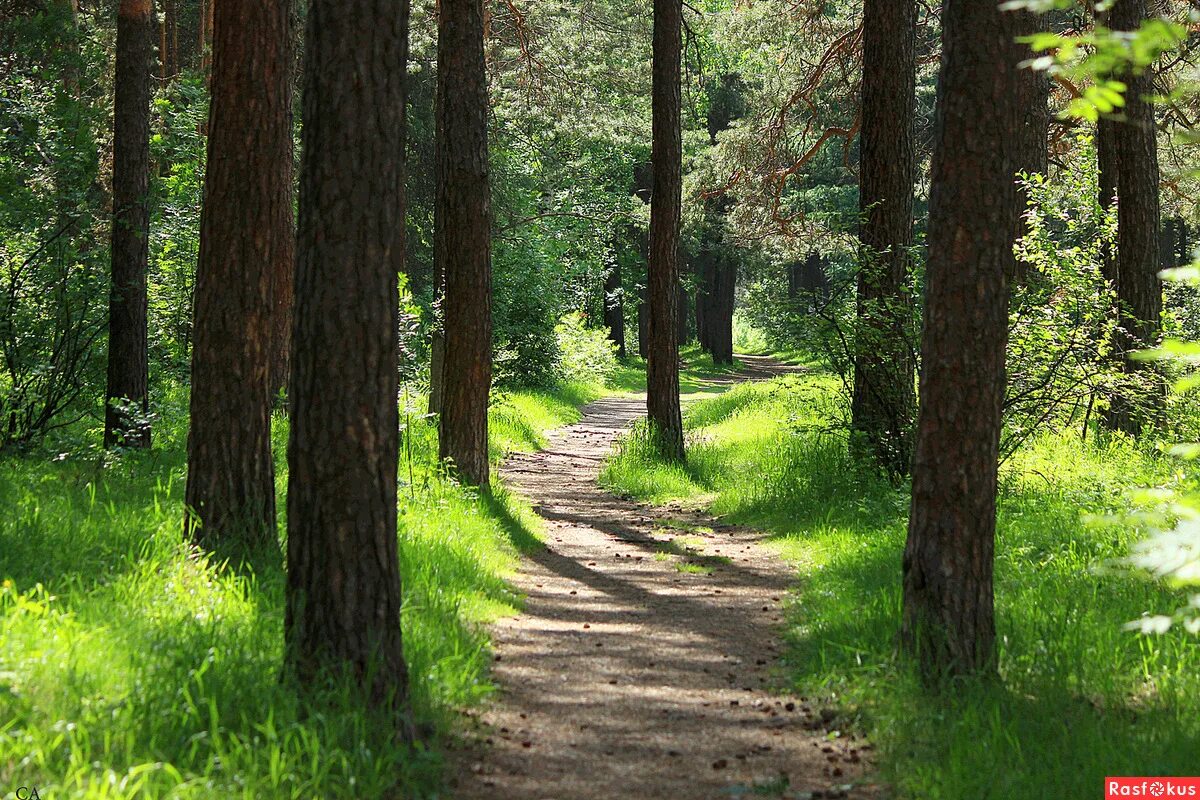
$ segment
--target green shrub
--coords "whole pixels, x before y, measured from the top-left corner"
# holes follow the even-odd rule
[[[617,368],[616,347],[608,338],[605,330],[587,327],[585,317],[576,311],[562,317],[555,330],[559,354],[557,373],[558,379],[565,383],[604,384]]]

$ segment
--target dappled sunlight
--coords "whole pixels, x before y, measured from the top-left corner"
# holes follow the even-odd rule
[[[955,787],[952,797],[1083,796],[1106,774],[1150,769],[1157,774],[1187,774],[1199,739],[1200,643],[1181,630],[1150,638],[1124,632],[1121,622],[1182,601],[1182,593],[1106,567],[1143,534],[1132,524],[1103,518],[1130,510],[1130,489],[1171,479],[1170,465],[1123,436],[1081,443],[1077,433],[1049,433],[1033,438],[1005,464],[1001,476],[995,581],[1002,684],[969,684],[945,701],[933,699],[895,658],[901,606],[901,561],[908,516],[908,492],[851,459],[835,421],[816,419],[813,393],[837,391],[826,377],[816,375],[738,387],[725,396],[691,407],[687,420],[697,444],[689,454],[686,481],[658,482],[664,466],[626,442],[608,464],[605,476],[616,489],[659,502],[715,491],[709,506],[727,521],[761,526],[798,570],[789,616],[787,664],[796,689],[831,698],[882,747],[887,779],[900,791],[923,797],[935,787]]]

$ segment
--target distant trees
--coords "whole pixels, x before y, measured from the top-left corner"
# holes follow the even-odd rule
[[[648,268],[647,369],[647,409],[652,431],[664,456],[677,461],[685,457],[679,393],[679,346],[676,328],[677,283],[679,279],[679,241],[682,194],[682,145],[680,92],[682,33],[682,0],[654,0],[653,62],[652,67],[652,161],[653,174]]]
[[[728,228],[725,216],[732,204],[725,198],[707,201],[700,229],[700,241],[693,261],[697,277],[696,303],[697,337],[702,348],[710,354],[715,364],[731,364],[733,360],[733,320],[737,274],[737,251],[725,240]]]
[[[483,9],[481,0],[441,0],[438,18],[437,159],[436,220],[436,259],[444,284],[442,303],[444,352],[440,378],[441,386],[439,433],[441,457],[453,461],[458,475],[466,482],[483,485],[489,482],[488,426],[487,413],[492,373],[491,267],[491,220],[487,123],[488,98],[483,43]]]
[[[357,683],[376,706],[399,708],[406,698],[407,682],[400,627],[401,590],[397,549],[398,367],[398,278],[404,267],[404,155],[395,140],[404,120],[409,5],[381,0],[311,0],[308,6],[303,93],[303,149],[301,166],[289,454],[286,641],[287,670],[303,687],[316,687],[328,673]]]
[[[215,9],[208,154],[195,293],[187,483],[188,529],[196,540],[211,541],[232,537],[255,543],[275,542],[275,487],[270,433],[272,393],[284,382],[280,376],[289,339],[279,329],[289,323],[294,249],[292,198],[293,151],[291,105],[292,36],[290,0],[226,0]]]
[[[862,105],[860,144],[860,253],[857,292],[857,325],[852,403],[852,427],[857,440],[878,465],[896,475],[907,475],[910,466],[912,426],[915,406],[915,357],[910,335],[913,306],[909,293],[910,251],[913,241],[913,191],[916,170],[914,148],[915,94],[915,39],[917,8],[915,0],[866,0],[864,7]]]
[[[1119,304],[1116,349],[1126,376],[1138,379],[1124,381],[1112,396],[1106,421],[1111,428],[1135,435],[1140,433],[1147,416],[1161,403],[1162,388],[1150,365],[1130,357],[1133,352],[1154,344],[1160,329],[1162,289],[1158,273],[1160,266],[1160,227],[1159,170],[1154,112],[1149,96],[1154,93],[1152,67],[1137,73],[1118,76],[1128,84],[1122,120],[1102,123],[1100,150],[1103,191],[1116,188],[1118,224],[1117,244],[1112,276]],[[1146,16],[1146,0],[1117,0],[1108,11],[1108,24],[1115,31],[1136,31]]]
[[[118,8],[113,137],[113,195],[112,254],[104,446],[150,447],[151,437],[149,418],[147,329],[148,196],[150,162],[149,135],[154,23],[152,0],[121,0]]]
[[[617,349],[617,355],[623,359],[627,354],[626,345],[624,310],[624,295],[620,254],[615,254],[607,270],[603,287],[603,316],[609,339]]]
[[[1020,201],[1014,177],[1019,163],[1015,132],[1022,112],[1013,40],[1020,32],[1015,18],[990,1],[946,0],[943,7],[943,51],[937,98],[939,110],[931,178],[926,300],[917,431],[913,464],[911,513],[903,562],[903,599],[902,644],[928,677],[993,670],[995,649],[993,581],[997,463],[1005,382],[1008,277],[1013,267],[1013,242],[1019,226]]]

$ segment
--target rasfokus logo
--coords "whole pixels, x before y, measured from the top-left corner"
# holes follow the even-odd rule
[[[1105,777],[1105,800],[1116,800],[1120,798],[1196,798],[1200,800],[1200,777]]]

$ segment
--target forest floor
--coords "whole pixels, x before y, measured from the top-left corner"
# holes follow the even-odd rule
[[[451,795],[462,800],[503,797],[507,800],[590,800],[598,798],[701,800],[749,795],[793,798],[874,797],[878,789],[863,780],[870,767],[864,741],[832,733],[833,713],[804,697],[785,694],[783,673],[778,667],[785,602],[796,573],[774,550],[759,544],[764,535],[679,506],[653,507],[614,496],[600,487],[596,478],[616,439],[644,414],[644,398],[629,394],[606,397],[584,407],[581,421],[551,433],[545,450],[511,456],[501,469],[505,484],[528,497],[546,524],[546,546],[526,554],[514,584],[525,596],[522,614],[497,621],[491,629],[498,696],[478,714],[478,726],[463,749],[453,755]],[[763,357],[742,357],[743,368],[695,388],[697,394],[717,392],[743,381],[777,376],[797,369]]]

